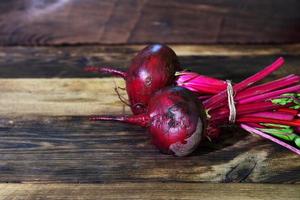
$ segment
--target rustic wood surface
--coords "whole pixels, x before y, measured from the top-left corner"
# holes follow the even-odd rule
[[[89,122],[85,116],[93,114],[106,114],[129,113],[129,109],[119,101],[114,91],[115,85],[123,86],[124,82],[117,78],[90,78],[88,74],[82,73],[82,68],[87,64],[106,64],[117,65],[124,69],[128,66],[131,57],[141,46],[91,47],[18,47],[2,48],[0,52],[1,59],[0,102],[0,182],[46,182],[91,183],[114,182],[230,182],[300,183],[300,157],[274,144],[235,128],[229,129],[224,129],[222,138],[214,143],[206,142],[190,157],[178,158],[161,154],[153,147],[147,134],[144,129],[128,125],[105,122]],[[263,46],[255,48],[251,46],[174,46],[182,62],[196,71],[222,78],[229,78],[236,81],[255,72],[268,64],[281,54],[287,58],[286,66],[270,77],[274,78],[293,73],[299,73],[299,60],[300,45],[273,46]],[[35,73],[44,78],[39,78]]]
[[[213,143],[206,142],[191,157],[179,158],[160,154],[150,142],[150,139],[144,129],[127,125],[105,122],[91,122],[87,120],[86,115],[95,114],[105,114],[128,113],[129,109],[123,105],[118,100],[108,79],[1,79],[0,84],[1,95],[0,108],[0,134],[1,138],[0,143],[0,178],[1,182],[101,182],[136,181],[151,182],[155,181],[198,182],[253,182],[300,183],[300,157],[280,147],[258,137],[255,137],[237,129],[224,129],[222,139]]]
[[[175,0],[155,0],[149,1],[143,0],[139,1],[131,0],[87,0],[83,1],[69,0],[53,0],[49,1],[31,0],[12,0],[0,2],[0,45],[51,45],[74,44],[114,44],[156,42],[181,43],[267,43],[300,42],[299,10],[300,2],[296,0],[255,0],[249,1],[221,0],[217,1],[209,0],[189,0],[185,1]]]
[[[146,45],[122,45],[120,46],[92,46],[58,47],[0,47],[0,78],[67,78],[102,77],[97,74],[84,73],[82,69],[87,65],[113,66],[119,69],[124,69],[128,67],[132,58],[137,52]],[[237,45],[172,45],[171,46],[179,56],[179,60],[184,68],[212,76],[225,79],[229,78],[234,81],[238,81],[256,72],[272,62],[281,55],[286,59],[286,67],[270,78],[275,78],[277,74],[282,74],[295,73],[299,72],[300,62],[299,63],[300,47],[299,43],[291,45],[245,45],[241,46]]]
[[[206,184],[176,183],[120,183],[116,184],[49,184],[0,184],[0,200],[8,200],[12,199],[17,200],[42,199],[45,200],[68,200],[85,199],[89,200],[100,199],[152,199],[156,200],[171,199],[218,200],[218,199],[227,200],[280,200],[284,199],[289,200],[298,200],[300,196],[300,185],[293,185],[253,184]]]
[[[108,78],[96,79],[77,79],[74,78],[70,79],[0,79],[0,103],[0,116],[21,116],[32,115],[55,116],[68,116],[87,115],[103,113],[108,111],[112,114],[126,112],[128,113],[130,109],[122,104],[118,98],[114,89],[115,85],[120,87],[124,87],[124,81],[120,79],[112,79]],[[122,89],[119,93],[125,96],[126,94]]]
[[[129,108],[120,102],[114,90],[115,86],[124,86],[124,81],[118,78],[111,78],[82,72],[83,67],[88,64],[99,65],[112,65],[124,70],[129,66],[130,59],[142,46],[118,46],[41,47],[14,47],[0,48],[0,199],[94,199],[100,196],[104,199],[119,198],[154,199],[232,199],[299,199],[300,167],[300,157],[277,145],[233,127],[222,130],[223,134],[220,140],[212,142],[206,141],[189,157],[181,158],[160,154],[151,143],[150,138],[143,128],[128,125],[105,122],[89,122],[86,115],[97,114],[130,114]],[[228,46],[218,45],[209,46],[187,45],[176,45],[172,46],[178,54],[181,62],[187,68],[212,76],[231,79],[236,82],[271,63],[277,56],[285,56],[286,66],[268,78],[275,78],[292,73],[299,74],[300,64],[300,44],[291,45],[259,46],[247,45],[240,46],[232,45]],[[246,184],[249,183],[282,183],[277,185],[265,184]]]

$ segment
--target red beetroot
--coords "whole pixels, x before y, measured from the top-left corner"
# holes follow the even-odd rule
[[[124,72],[109,68],[87,67],[85,71],[96,71],[104,73],[109,73],[124,78],[126,81],[126,88],[128,95],[131,108],[134,114],[140,114],[146,112],[147,105],[150,98],[152,94],[162,88],[175,84],[175,75],[176,71],[180,70],[180,65],[177,57],[175,53],[172,49],[165,45],[159,44],[150,45],[140,51],[133,59],[129,68],[128,72]]]
[[[89,118],[92,120],[100,120],[118,121],[138,125],[147,128],[153,139],[153,143],[159,148],[161,152],[178,156],[184,156],[189,154],[196,149],[201,140],[205,136],[206,124],[206,115],[201,104],[193,94],[193,93],[186,89],[181,87],[169,87],[156,92],[149,102],[147,113],[130,116],[97,116]]]
[[[85,70],[94,72],[107,73],[124,78],[126,82],[126,89],[130,103],[129,105],[134,114],[140,114],[146,112],[149,99],[153,93],[162,88],[169,86],[175,85],[184,87],[198,94],[198,98],[201,100],[207,100],[210,96],[218,93],[226,89],[227,85],[226,81],[220,80],[195,73],[185,71],[181,71],[178,59],[174,51],[166,45],[157,44],[153,45],[150,45],[140,51],[134,58],[127,72],[120,71],[112,68],[102,67],[86,67]]]
[[[218,84],[215,80],[192,73],[181,73],[182,77],[177,80],[177,84],[181,84],[185,87],[197,92],[201,91],[204,85],[207,93],[215,89],[223,91],[204,101],[205,112],[200,102],[195,98],[191,92],[186,89],[179,87],[164,89],[158,92],[150,99],[147,112],[136,116],[121,116],[117,117],[109,116],[100,116],[91,118],[91,120],[108,120],[119,121],[147,127],[153,138],[154,143],[162,152],[174,154],[178,156],[184,156],[189,154],[196,148],[203,137],[212,138],[218,137],[219,133],[219,126],[229,122],[239,125],[244,129],[250,132],[261,136],[283,146],[300,155],[300,136],[298,135],[300,124],[299,114],[300,106],[300,77],[296,75],[291,75],[274,81],[259,85],[253,86],[254,84],[281,67],[284,62],[283,58],[280,58],[272,64],[259,72],[239,83],[232,86],[228,81],[227,90],[222,89],[223,83]],[[234,121],[230,116],[234,115]],[[234,98],[231,102],[229,97]]]

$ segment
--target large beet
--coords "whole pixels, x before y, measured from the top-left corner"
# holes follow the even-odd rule
[[[153,139],[153,143],[164,153],[173,154],[177,156],[186,156],[195,150],[205,134],[206,126],[206,116],[203,108],[201,104],[193,94],[193,93],[186,89],[181,87],[170,87],[157,91],[155,94],[150,100],[148,106],[147,113],[131,116],[96,116],[91,118],[91,120],[104,120],[119,121],[127,123],[139,125],[147,128]]]

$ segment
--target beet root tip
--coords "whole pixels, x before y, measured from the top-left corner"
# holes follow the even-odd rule
[[[126,79],[127,75],[127,73],[119,70],[108,67],[102,67],[90,66],[86,66],[84,69],[84,71],[89,72],[96,72],[106,74],[110,74],[114,76],[122,77],[122,78]]]
[[[118,116],[105,115],[95,116],[89,117],[89,120],[92,121],[116,121],[130,124],[137,125],[143,127],[148,127],[150,123],[150,119],[148,115],[146,114],[139,114],[141,115],[125,116],[120,115]]]

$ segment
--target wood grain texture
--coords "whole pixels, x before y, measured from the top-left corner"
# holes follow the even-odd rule
[[[298,0],[259,0],[247,1],[221,0],[217,1],[209,0],[190,0],[186,1],[174,0],[154,0],[150,1],[144,0],[139,1],[133,0],[104,0],[100,1],[94,0],[79,1],[75,0],[53,0],[49,1],[27,0],[13,0],[0,2],[0,45],[51,45],[74,44],[120,44],[154,42],[181,43],[267,43],[300,42],[299,8],[300,4]]]
[[[145,45],[123,45],[107,46],[88,46],[66,47],[0,47],[0,78],[48,78],[103,77],[97,74],[87,73],[83,73],[83,67],[89,65],[112,66],[124,70],[130,65],[130,61],[137,52],[142,49]],[[300,44],[294,44],[292,45],[218,45],[170,45],[178,55],[183,68],[189,69],[204,74],[224,79],[229,78],[234,81],[238,81],[256,72],[269,64],[281,55],[287,60],[284,69],[280,70],[278,74],[299,73],[300,65]]]
[[[274,144],[235,128],[224,129],[222,137],[219,141],[203,143],[195,153],[183,159],[160,154],[152,144],[149,136],[144,129],[128,125],[105,122],[89,122],[85,116],[93,114],[106,114],[129,113],[129,109],[119,101],[113,89],[116,85],[123,86],[124,82],[120,79],[105,78],[82,73],[82,69],[86,64],[116,65],[125,70],[132,56],[143,46],[82,46],[80,47],[16,47],[0,48],[0,183],[109,183],[132,182],[128,185],[124,185],[125,190],[138,192],[142,190],[136,184],[146,184],[148,188],[164,188],[161,182],[176,184],[178,190],[187,192],[189,187],[197,187],[182,184],[188,182],[197,183],[201,182],[230,183],[234,182],[267,183],[300,183],[300,157]],[[257,71],[270,63],[281,54],[287,58],[287,65],[269,78],[274,78],[293,73],[299,73],[300,45],[260,46],[202,46],[174,45],[175,50],[184,66],[199,72],[221,78],[227,78],[237,81]],[[10,185],[3,185],[7,190],[0,190],[0,196],[6,191],[23,192]],[[31,197],[42,195],[48,189],[41,186],[41,190],[34,189]],[[79,192],[89,190],[79,188],[74,190]],[[95,189],[96,193],[89,192],[96,195],[102,190]],[[156,192],[163,197],[170,195]],[[74,191],[64,185],[66,191]],[[196,192],[192,199],[201,194]],[[214,188],[223,189],[217,186],[208,186]],[[30,191],[31,186],[23,191]],[[56,186],[49,191],[54,191]],[[267,196],[273,196],[267,192]],[[99,187],[110,187],[104,185]]]
[[[111,114],[128,112],[128,108],[124,108],[110,88],[109,79],[1,79],[0,90],[0,177],[0,182],[73,182],[87,183],[131,181],[136,182],[251,182],[278,183],[300,183],[300,157],[272,143],[244,132],[238,129],[223,129],[223,136],[219,141],[203,143],[195,153],[185,158],[177,158],[172,156],[160,154],[151,143],[148,135],[144,129],[128,125],[106,122],[91,122],[87,120],[86,115],[93,114]]]
[[[111,114],[124,113],[128,113],[130,109],[122,104],[117,95],[114,89],[116,86],[120,87],[124,87],[124,81],[118,78],[104,78],[100,79],[0,79],[0,116],[21,116],[32,115],[55,116],[60,116],[93,115],[108,112]],[[125,96],[127,98],[125,91],[119,90],[121,95]]]
[[[89,200],[100,199],[152,199],[156,200],[171,199],[176,199],[215,200],[219,199],[228,200],[263,200],[279,200],[283,199],[290,200],[298,200],[300,197],[300,186],[296,185],[248,184],[214,184],[168,183],[158,183],[152,184],[142,183],[121,183],[117,184],[76,184],[0,184],[0,200],[6,200],[10,199],[19,200],[35,199],[56,200],[68,200],[85,199]]]

